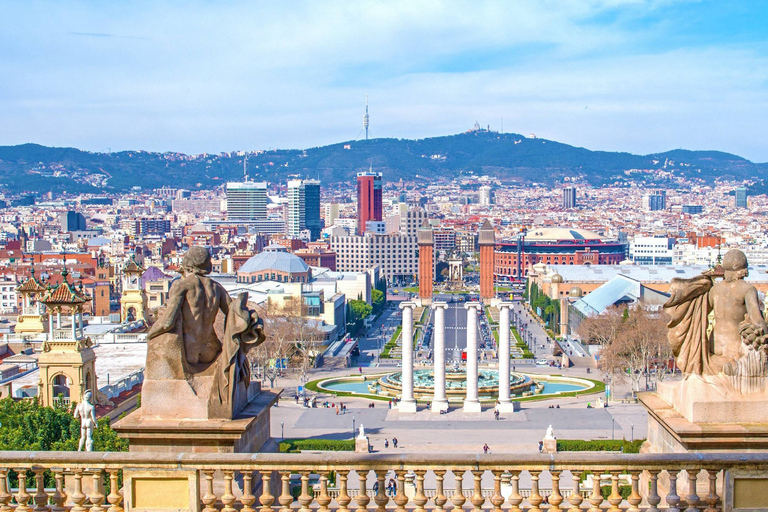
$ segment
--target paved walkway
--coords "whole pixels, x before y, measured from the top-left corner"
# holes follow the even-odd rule
[[[478,414],[464,413],[459,407],[444,415],[433,413],[424,406],[415,414],[402,414],[396,409],[389,409],[386,402],[375,402],[375,408],[368,408],[370,401],[359,399],[341,399],[347,406],[346,414],[336,414],[335,409],[324,408],[308,409],[284,400],[279,407],[272,410],[272,437],[279,438],[281,434],[287,437],[345,439],[351,438],[354,431],[362,422],[375,451],[384,450],[384,440],[397,437],[400,442],[399,449],[403,452],[422,452],[445,448],[457,453],[481,453],[483,444],[487,442],[496,453],[534,453],[548,426],[552,425],[557,437],[561,439],[615,439],[645,438],[648,418],[642,406],[637,404],[615,405],[605,409],[586,409],[586,403],[595,401],[594,397],[583,397],[524,403],[520,412],[502,414],[499,421],[494,420],[491,407]],[[560,405],[559,409],[548,406]]]

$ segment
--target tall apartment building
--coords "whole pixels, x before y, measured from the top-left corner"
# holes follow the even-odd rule
[[[699,214],[703,213],[703,206],[701,205],[682,205],[681,209],[682,213],[687,214]]]
[[[171,221],[164,219],[139,219],[135,221],[134,234],[139,235],[163,235],[171,232]]]
[[[740,187],[735,189],[735,208],[748,208],[748,203],[747,198],[748,196],[746,187]]]
[[[412,236],[399,234],[393,235],[371,235],[339,236],[330,237],[330,248],[336,255],[337,272],[366,272],[369,268],[379,265],[383,274],[389,281],[396,280],[411,280],[416,276],[418,269],[418,258],[417,235]]]
[[[330,250],[336,253],[336,260],[337,270],[342,272],[351,271],[366,271],[373,266],[379,266],[383,275],[390,281],[395,280],[404,280],[409,281],[415,278],[418,272],[418,255],[417,232],[427,218],[426,212],[418,209],[408,211],[400,221],[401,231],[397,234],[387,234],[381,235],[371,234],[352,236],[333,236],[330,240]]]
[[[563,209],[569,209],[576,208],[577,204],[576,187],[565,187],[563,190]]]
[[[73,211],[68,211],[60,215],[61,230],[62,232],[83,231],[87,229],[85,217],[80,213]]]
[[[400,216],[400,234],[411,236],[416,236],[419,228],[423,225],[425,221],[428,221],[428,214],[422,209],[418,208],[416,209],[408,210],[405,214]]]
[[[479,188],[478,201],[480,205],[489,205],[493,204],[493,200],[492,191],[491,187],[487,185],[484,185]]]
[[[660,211],[666,209],[666,191],[662,190],[654,193],[643,196],[642,201],[642,205],[644,209],[651,211]]]
[[[325,227],[331,227],[339,217],[339,203],[329,203],[324,205],[324,219]]]
[[[320,216],[320,182],[316,180],[288,180],[287,226],[289,235],[293,237],[298,238],[303,230],[308,230],[310,234],[310,241],[318,240],[323,227],[323,222]]]
[[[382,174],[370,171],[363,172],[357,174],[357,204],[358,234],[363,234],[368,221],[383,221],[382,186]]]
[[[267,186],[266,182],[247,182],[228,182],[226,188],[227,216],[228,220],[245,221],[263,220],[267,218]]]

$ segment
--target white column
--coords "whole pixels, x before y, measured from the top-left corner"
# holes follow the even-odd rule
[[[58,308],[57,310],[56,323],[56,328],[59,329],[62,327],[62,321],[61,308]]]
[[[443,302],[433,302],[432,307],[435,311],[434,346],[434,394],[431,409],[434,413],[448,409],[448,401],[446,396],[445,361],[445,311],[447,307],[447,303]]]
[[[404,302],[399,305],[402,310],[402,329],[401,333],[402,349],[402,377],[401,381],[402,385],[402,393],[399,405],[399,412],[416,412],[417,406],[413,393],[413,319],[413,309],[417,306],[412,302]]]
[[[478,365],[477,360],[478,356],[477,323],[477,313],[481,303],[475,302],[471,302],[464,305],[467,310],[467,345],[466,350],[467,354],[466,373],[466,395],[463,407],[464,412],[481,412],[481,405],[478,398]]]
[[[500,313],[499,336],[498,356],[499,360],[499,403],[498,408],[499,412],[514,412],[514,405],[511,401],[510,390],[510,359],[511,355],[510,350],[510,311],[513,303],[503,302],[498,305]]]
[[[54,322],[54,317],[51,311],[49,314],[49,340],[53,340]]]
[[[77,339],[77,316],[76,311],[73,310],[71,319],[72,323],[72,339]]]
[[[82,310],[81,310],[78,315],[78,327],[79,325],[80,336],[84,336],[83,319],[83,314]]]

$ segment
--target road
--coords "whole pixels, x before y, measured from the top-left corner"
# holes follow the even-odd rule
[[[529,345],[531,352],[535,355],[536,359],[545,358],[552,355],[552,345],[549,341],[548,336],[539,322],[530,315],[521,302],[515,302],[513,308],[511,322],[517,329],[523,340]]]

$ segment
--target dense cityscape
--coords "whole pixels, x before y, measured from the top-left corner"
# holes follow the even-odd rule
[[[745,2],[395,2],[259,3],[21,3],[1,5],[0,122],[0,512],[351,512],[445,512],[754,512],[768,510],[768,160],[764,138],[766,111],[765,7]]]

